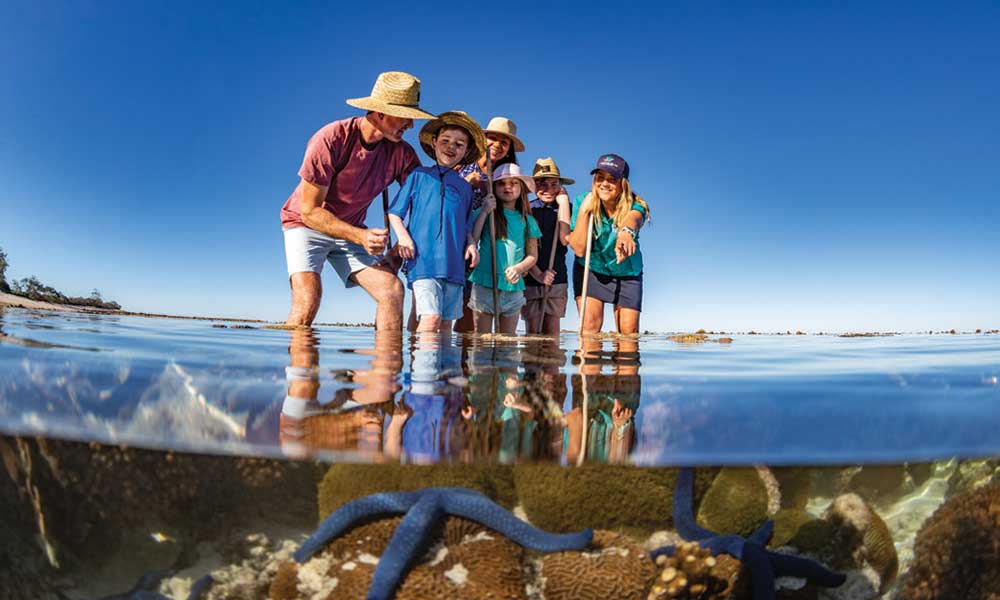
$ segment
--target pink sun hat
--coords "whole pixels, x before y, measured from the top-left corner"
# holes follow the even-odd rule
[[[519,179],[529,192],[535,193],[535,183],[533,178],[524,174],[521,170],[520,166],[514,163],[506,163],[494,169],[493,176],[493,182],[513,178]]]

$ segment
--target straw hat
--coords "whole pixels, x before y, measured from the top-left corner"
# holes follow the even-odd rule
[[[435,116],[422,110],[418,105],[420,97],[420,80],[406,72],[393,72],[380,73],[375,83],[370,96],[362,98],[348,99],[346,103],[357,108],[382,113],[396,117],[414,119],[429,119]]]
[[[550,157],[536,159],[533,171],[532,178],[557,178],[563,184],[569,185],[575,183],[573,179],[562,177],[558,168],[554,160]]]
[[[492,118],[484,131],[487,133],[494,133],[503,135],[511,139],[515,152],[523,152],[525,148],[520,139],[516,137],[517,128],[516,124],[511,120],[505,117],[498,116]]]
[[[434,149],[434,138],[440,129],[446,126],[457,126],[468,132],[471,138],[465,155],[458,163],[464,165],[477,161],[486,151],[486,141],[482,130],[478,124],[463,111],[447,111],[427,122],[420,131],[419,136],[420,145],[428,156],[436,161],[436,155]]]
[[[534,179],[523,174],[519,165],[512,163],[506,163],[496,168],[493,172],[493,182],[505,179],[515,178],[519,179],[529,192],[535,193],[535,184]]]

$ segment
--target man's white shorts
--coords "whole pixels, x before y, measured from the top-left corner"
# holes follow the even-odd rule
[[[382,257],[370,255],[362,246],[348,241],[334,238],[306,227],[295,227],[284,231],[285,248],[287,267],[289,276],[298,272],[309,272],[322,273],[324,260],[334,268],[346,287],[353,287],[358,284],[350,279],[351,275],[379,263]]]

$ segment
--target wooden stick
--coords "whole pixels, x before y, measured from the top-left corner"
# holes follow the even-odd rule
[[[592,250],[593,230],[593,214],[591,214],[587,226],[587,238],[585,254],[585,262],[583,275],[582,296],[580,315],[579,334],[583,335],[584,324],[586,311],[590,264]],[[598,210],[600,210],[600,206],[597,206]],[[594,198],[595,202],[596,205],[596,198]]]
[[[496,204],[493,211],[489,217],[489,226],[491,246],[492,263],[491,261],[492,281],[493,285],[492,292],[494,319],[494,335],[500,334],[500,316],[498,283],[497,260],[497,244],[495,220],[496,211],[501,208]],[[492,178],[492,162],[488,146],[486,150],[487,178],[487,197],[493,197]]]
[[[550,251],[548,266],[547,270],[552,270],[559,241],[560,222],[557,215],[556,222],[554,228],[554,233],[552,247]],[[543,284],[544,286],[542,313],[542,324],[544,327],[544,318],[546,313],[548,296],[551,286]]]

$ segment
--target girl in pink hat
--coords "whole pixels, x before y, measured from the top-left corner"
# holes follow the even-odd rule
[[[525,304],[523,276],[536,264],[538,243],[541,233],[537,223],[529,211],[528,192],[534,192],[535,187],[533,179],[523,174],[517,164],[510,163],[500,166],[494,173],[493,190],[503,209],[497,211],[495,199],[489,195],[484,198],[482,207],[476,211],[473,237],[478,240],[481,258],[469,278],[472,283],[472,290],[468,305],[474,312],[476,333],[490,333],[494,316],[496,310],[500,310],[500,333],[512,334],[516,331],[521,307]],[[486,221],[490,213],[495,213],[496,225],[496,248],[497,280],[494,285],[492,273],[493,249],[488,235],[483,236]],[[495,284],[498,289],[498,307],[494,307],[492,293]]]

